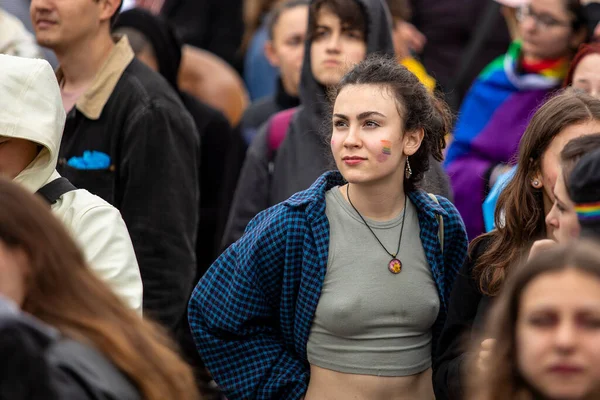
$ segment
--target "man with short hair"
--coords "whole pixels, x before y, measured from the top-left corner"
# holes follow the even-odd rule
[[[61,65],[57,73],[67,119],[60,150],[58,170],[76,186],[84,188],[101,197],[119,209],[129,229],[139,264],[144,286],[144,312],[174,332],[180,327],[186,304],[194,283],[196,234],[198,217],[198,184],[197,165],[199,142],[193,121],[168,83],[159,75],[135,59],[126,37],[113,38],[109,31],[121,5],[121,0],[72,0],[64,1],[32,0],[30,12],[38,44],[53,49]]]

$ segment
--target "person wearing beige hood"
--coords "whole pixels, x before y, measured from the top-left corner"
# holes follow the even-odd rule
[[[56,77],[49,63],[40,59],[29,59],[4,55],[0,55],[0,140],[0,175],[13,180],[32,192],[37,192],[46,185],[61,178],[56,169],[59,148],[66,117]],[[128,306],[141,312],[143,290],[140,272],[130,237],[125,224],[118,210],[100,198],[83,189],[75,189],[62,194],[51,206],[54,215],[63,222],[81,248],[90,266]]]

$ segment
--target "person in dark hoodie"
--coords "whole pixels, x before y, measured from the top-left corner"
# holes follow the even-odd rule
[[[279,74],[275,94],[259,100],[250,105],[244,113],[241,123],[245,139],[249,145],[260,127],[272,116],[280,111],[298,106],[300,102],[298,96],[304,51],[309,0],[287,0],[277,6],[267,17],[267,27],[269,39],[265,45],[264,54],[273,66],[279,68]]]
[[[309,12],[308,31],[300,87],[301,105],[294,114],[285,134],[285,138],[277,148],[273,147],[271,123],[278,118],[278,114],[262,127],[248,150],[236,191],[223,241],[224,248],[241,237],[249,221],[261,211],[286,199],[296,192],[306,189],[324,172],[333,167],[324,137],[322,123],[325,119],[327,104],[327,88],[338,84],[345,72],[372,53],[394,55],[394,46],[391,34],[391,17],[386,5],[382,1],[370,0],[312,0]],[[425,176],[421,187],[427,191],[450,198],[448,179],[438,162],[431,160],[431,167]]]

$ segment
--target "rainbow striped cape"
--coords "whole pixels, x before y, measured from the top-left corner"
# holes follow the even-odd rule
[[[553,63],[548,68],[541,68],[535,73],[524,73],[519,71],[521,51],[521,43],[517,41],[512,43],[507,53],[499,57],[486,67],[474,82],[461,107],[452,143],[446,156],[445,167],[450,176],[454,192],[455,204],[463,217],[470,239],[484,232],[482,206],[487,188],[489,170],[499,163],[509,163],[516,154],[521,137],[533,113],[554,89],[558,88],[567,71],[568,61],[563,59]]]

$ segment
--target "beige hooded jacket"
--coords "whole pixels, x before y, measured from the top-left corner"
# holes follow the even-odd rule
[[[39,144],[42,148],[37,156],[14,180],[33,193],[46,184],[60,177],[55,169],[65,120],[65,116],[59,88],[54,72],[47,61],[0,55],[0,136],[24,139]],[[82,250],[88,263],[100,278],[105,281],[122,300],[132,308],[141,312],[143,291],[141,277],[133,246],[128,231],[119,211],[107,202],[85,190],[79,189],[64,194],[52,207],[52,211],[66,226]]]
[[[29,32],[20,20],[1,9],[0,10],[0,54],[4,54],[32,58],[41,58],[43,55],[40,49],[36,43],[35,37]]]

